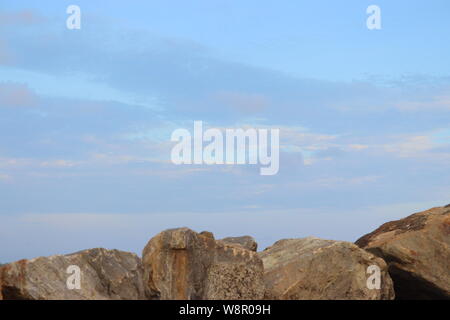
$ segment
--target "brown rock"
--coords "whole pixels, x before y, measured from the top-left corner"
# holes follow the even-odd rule
[[[155,299],[171,299],[175,300],[182,299],[202,300],[211,299],[260,299],[264,297],[263,264],[257,254],[239,246],[215,240],[211,233],[197,233],[187,228],[180,228],[163,231],[151,239],[143,251],[144,279],[148,295]]]
[[[35,300],[78,300],[133,299],[146,299],[142,279],[142,265],[140,260],[135,254],[116,250],[96,249],[91,249],[67,255],[58,255],[47,257],[41,257],[29,260],[22,260],[0,267],[0,293],[4,299]],[[74,273],[67,273],[68,267],[74,265],[80,267],[81,289],[68,290],[67,280]]]
[[[434,208],[414,214],[403,219],[386,223],[374,231],[362,237],[356,241],[357,245],[385,259],[389,266],[389,272],[394,282],[397,299],[450,299],[450,206]]]
[[[266,299],[315,300],[319,299],[334,300],[361,299],[368,300],[393,299],[394,295],[392,281],[387,272],[387,265],[383,260],[348,242],[325,240],[312,237],[307,238],[280,240],[270,247],[259,253],[263,261],[265,270]],[[381,277],[381,284],[380,289],[368,289],[367,282],[372,273],[367,273],[367,268],[372,265],[379,266]]]
[[[219,241],[221,241],[229,243],[241,245],[243,247],[249,250],[254,251],[256,252],[257,250],[258,245],[254,238],[250,236],[242,236],[240,237],[230,237],[224,238]]]

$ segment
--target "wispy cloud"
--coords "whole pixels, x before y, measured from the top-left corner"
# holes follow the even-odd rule
[[[33,237],[33,252],[42,252],[46,245],[60,244],[59,249],[66,250],[99,245],[135,248],[144,245],[150,236],[164,228],[185,225],[200,229],[211,229],[225,236],[231,232],[255,234],[264,245],[282,237],[305,236],[314,229],[314,235],[344,239],[363,234],[390,217],[409,214],[412,207],[428,206],[430,199],[447,199],[449,190],[450,136],[449,88],[450,80],[447,74],[445,44],[429,42],[416,52],[410,48],[413,41],[394,30],[368,36],[363,30],[348,36],[329,24],[313,36],[298,24],[298,11],[283,23],[257,30],[245,19],[224,29],[222,24],[229,23],[229,16],[217,11],[214,19],[183,19],[199,13],[191,5],[183,4],[188,12],[169,12],[171,19],[150,19],[149,14],[164,14],[165,10],[139,10],[147,15],[132,28],[117,22],[127,14],[113,3],[103,18],[93,19],[96,3],[86,2],[82,29],[73,32],[64,28],[65,10],[52,19],[53,8],[44,18],[32,11],[2,12],[0,18],[0,192],[2,196],[0,242],[20,241],[25,249]],[[256,166],[175,166],[170,162],[171,132],[178,128],[192,129],[193,120],[202,120],[207,128],[280,128],[280,172],[272,177],[260,177]],[[253,4],[240,1],[236,6],[236,14],[256,14]],[[360,77],[348,70],[394,73],[381,77]],[[404,76],[402,72],[409,64],[412,72],[427,71],[422,75]],[[411,59],[422,54],[433,58],[412,65]],[[284,5],[276,7],[281,16],[291,15]],[[261,14],[274,14],[265,5],[256,10]],[[39,3],[41,13],[56,5]],[[375,50],[362,50],[364,40]],[[17,233],[31,235],[26,239],[17,239]],[[133,12],[129,20],[135,23],[138,12]],[[299,1],[291,1],[289,8],[297,8]],[[434,75],[432,65],[438,69],[442,76]],[[256,42],[266,43],[263,53]],[[278,39],[275,46],[268,44],[273,37]],[[238,56],[249,55],[247,63]],[[418,203],[409,205],[412,198]]]
[[[8,83],[0,83],[0,107],[32,107],[36,106],[39,102],[39,98],[26,84]]]
[[[46,21],[45,17],[32,10],[21,10],[19,11],[13,11],[5,12],[7,11],[0,12],[0,26],[11,25],[27,25],[41,23]]]

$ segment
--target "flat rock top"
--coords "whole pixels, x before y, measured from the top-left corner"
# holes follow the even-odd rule
[[[279,267],[280,265],[290,263],[290,261],[298,259],[307,259],[326,252],[337,252],[341,251],[354,252],[370,260],[375,257],[371,254],[361,249],[353,243],[342,241],[327,240],[314,237],[306,237],[308,238],[294,239],[285,239],[277,241],[271,246],[259,253],[264,262],[265,271],[269,271],[275,267]]]
[[[219,240],[228,243],[237,244],[249,250],[254,251],[256,252],[257,250],[258,245],[254,238],[250,236],[242,236],[238,237],[229,237]]]

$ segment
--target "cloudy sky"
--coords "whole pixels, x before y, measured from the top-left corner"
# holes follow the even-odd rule
[[[449,0],[385,1],[348,0],[344,1],[255,0],[127,1],[85,0],[57,1],[17,1],[0,2],[0,244],[0,262],[96,247],[116,248],[140,253],[148,240],[162,229],[186,226],[198,231],[211,230],[218,237],[252,234],[263,248],[282,238],[313,236],[352,241],[386,221],[396,219],[430,207],[450,203],[450,6]],[[201,120],[210,128],[280,128],[280,172],[274,176],[259,176],[259,165],[177,166],[170,162],[171,132],[178,128],[192,129],[194,120]],[[382,30],[368,30],[366,8],[373,3],[381,7]],[[73,3],[81,7],[81,30],[66,29],[67,7]]]

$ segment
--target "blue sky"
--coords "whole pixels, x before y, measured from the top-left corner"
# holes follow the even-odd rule
[[[443,1],[337,1],[213,1],[199,0],[169,3],[165,1],[3,1],[0,5],[0,238],[0,262],[66,252],[92,247],[116,248],[140,253],[149,238],[163,229],[186,225],[198,231],[211,230],[218,237],[253,234],[263,248],[281,238],[314,236],[352,241],[385,221],[403,217],[413,212],[450,202],[450,79],[449,2]],[[194,120],[203,120],[209,127],[228,128],[244,127],[280,128],[280,173],[275,176],[259,176],[259,166],[176,166],[170,163],[171,133],[175,128],[192,128]],[[382,30],[368,30],[366,8],[373,3],[382,9]],[[81,7],[81,30],[66,29],[66,8],[73,3]]]

